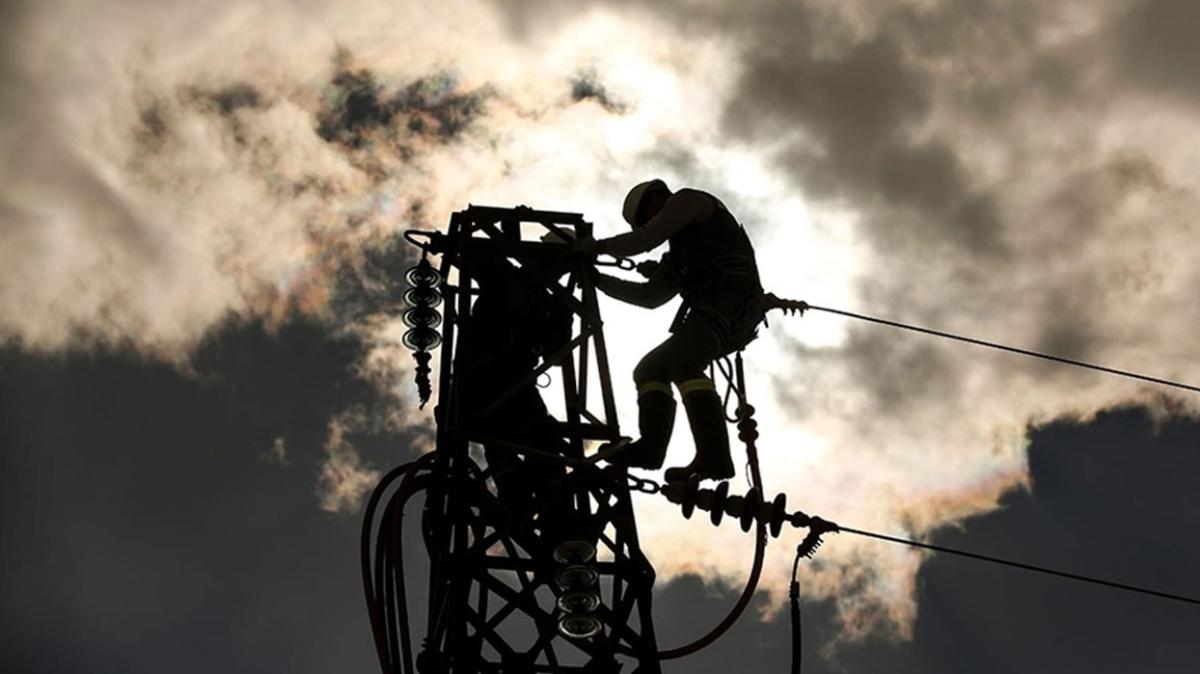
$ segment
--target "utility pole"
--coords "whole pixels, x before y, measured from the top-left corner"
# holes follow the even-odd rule
[[[421,674],[503,672],[659,673],[660,669],[650,605],[655,572],[640,548],[626,471],[616,467],[600,468],[584,458],[586,440],[616,440],[619,433],[603,328],[596,297],[594,261],[572,253],[567,240],[592,236],[592,225],[577,213],[471,206],[452,215],[447,233],[409,232],[405,237],[424,251],[421,262],[408,273],[405,343],[414,349],[422,398],[429,397],[430,352],[440,345],[435,451],[385,476],[369,503],[363,541],[364,579],[378,653],[385,674],[416,671]],[[414,663],[405,602],[401,527],[403,503],[421,490],[426,494],[420,524],[430,563],[427,631]],[[552,371],[557,374],[565,420],[549,417],[536,385]],[[444,299],[444,324],[435,307]],[[589,382],[599,389],[590,401]],[[427,258],[441,256],[436,269]]]

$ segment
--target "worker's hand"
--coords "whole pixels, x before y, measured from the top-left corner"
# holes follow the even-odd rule
[[[638,263],[636,266],[636,271],[645,278],[651,278],[657,270],[660,263],[654,260],[648,260]]]

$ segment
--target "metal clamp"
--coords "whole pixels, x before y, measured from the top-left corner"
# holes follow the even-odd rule
[[[632,475],[626,475],[629,488],[632,490],[652,495],[660,493],[662,489],[662,485],[649,479],[642,478]]]
[[[636,265],[631,258],[607,255],[612,258],[612,261],[602,260],[598,257],[595,263],[598,266],[603,266],[616,267],[619,269],[627,271],[631,271],[635,269]]]
[[[444,245],[445,235],[437,231],[430,231],[414,229],[408,229],[403,234],[404,239],[413,245],[421,249],[426,253],[440,253]],[[424,241],[418,239],[425,239]]]

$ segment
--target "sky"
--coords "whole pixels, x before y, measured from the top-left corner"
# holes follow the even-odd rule
[[[10,2],[4,5],[0,49],[0,387],[5,633],[0,663],[6,671],[326,670],[373,668],[355,556],[362,497],[382,471],[432,447],[429,414],[418,410],[390,282],[414,257],[396,235],[409,227],[438,228],[469,203],[582,212],[605,235],[623,231],[619,204],[630,185],[650,177],[717,193],[750,232],[767,288],[778,294],[1190,382],[1200,381],[1192,328],[1197,324],[1196,195],[1200,49],[1189,34],[1200,10],[1179,2],[549,2],[121,2]],[[1197,509],[1185,478],[1200,459],[1196,396],[817,314],[775,320],[746,353],[767,489],[788,493],[790,504],[852,526],[910,536],[1196,596]],[[1189,670],[1199,659],[1196,610],[840,536],[802,569],[807,655],[813,671]],[[663,643],[681,642],[721,616],[745,574],[751,542],[738,528],[681,520],[670,503],[640,499],[639,527],[661,581],[656,603]],[[780,614],[796,533],[771,545],[757,608],[723,644],[668,671],[721,671],[749,652],[768,670],[786,666],[786,614]],[[623,428],[633,428],[632,365],[666,332],[673,310],[649,311],[603,302]],[[687,461],[691,446],[681,419],[667,465]]]

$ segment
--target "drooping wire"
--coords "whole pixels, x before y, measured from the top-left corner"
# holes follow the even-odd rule
[[[704,635],[685,645],[660,651],[656,654],[660,661],[682,657],[696,652],[708,646],[722,636],[739,618],[749,604],[757,588],[763,566],[767,541],[767,526],[764,518],[755,518],[755,542],[754,555],[750,571],[740,597],[720,623]],[[734,379],[739,397],[739,437],[745,445],[749,461],[749,474],[753,488],[750,493],[757,493],[756,499],[761,499],[764,492],[756,442],[758,435],[756,428],[757,424],[753,419],[754,409],[746,400],[744,367],[739,351],[734,366]]]
[[[395,480],[408,474],[416,462],[410,462],[397,467],[384,476],[368,501],[360,540],[361,556],[361,568],[369,616],[378,655],[381,663],[390,666],[393,661],[387,627],[390,618],[384,614],[387,610],[384,594],[385,578],[383,572],[385,565],[384,547],[376,546],[372,555],[372,525],[374,521],[374,513],[386,487]]]
[[[402,530],[404,504],[415,494],[427,488],[429,476],[414,474],[428,465],[434,455],[430,453],[418,459],[395,468],[382,478],[368,500],[360,541],[362,571],[369,617],[382,671],[386,674],[411,674],[415,672],[412,655],[410,628],[408,620]],[[400,486],[391,494],[376,527],[375,513],[385,492],[395,480],[400,480]]]
[[[974,559],[1094,584],[1196,605],[1200,605],[1200,599],[1132,585],[1082,575],[972,552],[878,533],[839,525],[839,531],[881,540]]]
[[[726,383],[725,392],[722,397],[722,408],[727,422],[736,424],[742,420],[742,411],[741,406],[745,403],[744,382],[739,384],[734,363],[731,362],[730,357],[726,355],[713,361],[710,365],[709,377],[715,381],[713,370],[714,364],[718,367]],[[749,455],[743,467],[745,478],[749,487],[755,487],[752,479]],[[734,399],[737,404],[732,415],[729,411],[729,402],[733,394],[737,394]],[[737,357],[740,358],[740,351]]]
[[[724,356],[713,361],[719,369],[726,382],[726,388],[722,398],[722,405],[727,422],[736,423],[740,420],[739,411],[736,407],[731,415],[728,410],[730,398],[736,393],[735,401],[740,405],[744,395],[736,380],[735,369],[728,356]]]
[[[1194,392],[1200,392],[1200,386],[1193,385],[1096,364],[984,340],[942,331],[856,313],[834,308],[800,302],[805,308],[844,316],[972,344],[1038,358],[1157,384]]]
[[[803,553],[803,545],[798,545],[792,566],[791,581],[789,588],[791,639],[791,674],[801,674],[802,662],[802,647],[801,612],[799,598],[799,584],[797,578],[798,566]]]

